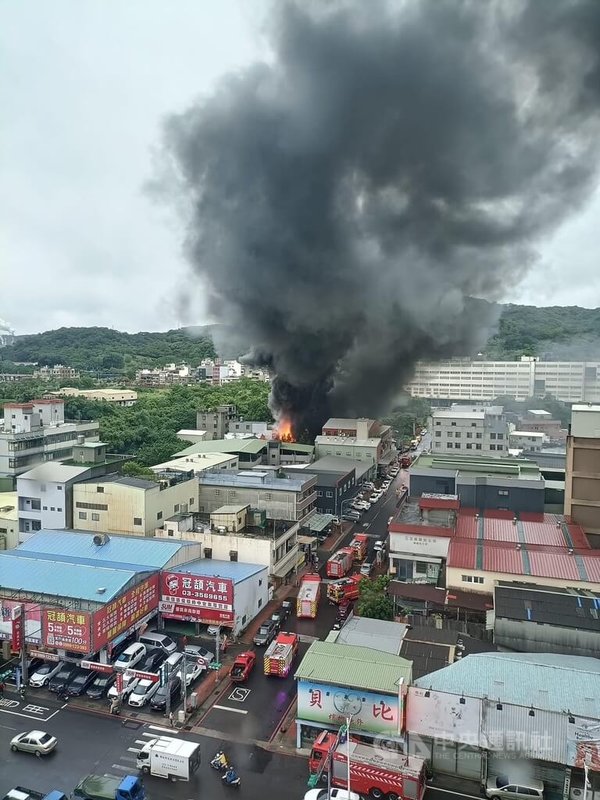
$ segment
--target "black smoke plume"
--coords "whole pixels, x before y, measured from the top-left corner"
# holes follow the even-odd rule
[[[187,251],[196,272],[204,278],[217,317],[232,322],[248,344],[250,360],[273,369],[272,407],[292,419],[297,433],[314,436],[328,414],[373,416],[385,410],[409,377],[417,360],[467,354],[484,343],[495,321],[488,305],[470,298],[499,299],[532,263],[534,241],[582,204],[593,187],[598,159],[598,98],[600,87],[600,2],[596,0],[497,0],[411,0],[407,2],[296,2],[275,3],[270,28],[271,53],[268,60],[224,79],[211,97],[167,121],[166,150],[176,189],[187,210]]]

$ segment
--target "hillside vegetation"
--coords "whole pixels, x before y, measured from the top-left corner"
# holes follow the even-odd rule
[[[0,372],[23,371],[24,367],[15,367],[13,362],[34,361],[41,365],[63,364],[83,370],[121,372],[130,375],[138,368],[163,366],[172,362],[187,362],[197,366],[204,357],[215,357],[214,334],[218,329],[223,330],[223,326],[204,326],[160,332],[143,332],[131,334],[100,327],[63,328],[38,334],[16,337],[14,344],[0,350]],[[545,358],[571,360],[600,359],[600,309],[588,309],[577,307],[544,307],[508,305],[503,307],[497,332],[489,340],[483,354],[493,359],[513,359],[523,355],[537,355]],[[220,356],[231,358],[241,355],[247,343],[236,345],[231,342],[226,353],[219,345]]]

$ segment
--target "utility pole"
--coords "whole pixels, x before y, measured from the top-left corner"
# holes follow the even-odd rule
[[[183,656],[182,682],[183,702],[184,722],[187,718],[187,654],[184,647]]]

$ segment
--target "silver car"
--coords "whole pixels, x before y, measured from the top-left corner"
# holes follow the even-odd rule
[[[503,776],[495,777],[489,778],[486,785],[485,793],[488,798],[505,798],[508,800],[525,800],[525,798],[536,800],[543,800],[544,783],[534,779],[522,779],[518,781],[512,781],[507,777]]]
[[[48,754],[54,750],[57,744],[57,739],[49,734],[39,730],[34,730],[28,732],[22,733],[14,737],[10,743],[11,750],[15,752],[19,751],[33,753],[38,757]]]

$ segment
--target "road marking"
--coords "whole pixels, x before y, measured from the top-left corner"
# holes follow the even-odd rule
[[[118,764],[115,764],[111,765],[111,768],[123,771],[127,773],[131,772],[130,771],[130,767],[125,766]],[[108,776],[108,775],[105,777],[114,777],[112,776]],[[116,777],[118,776],[113,776]]]
[[[24,706],[23,711],[36,714],[41,714],[45,712],[50,710],[49,708],[31,704]]]
[[[0,700],[0,707],[3,708],[11,708],[18,707],[19,705],[19,701],[11,700],[4,698]]]
[[[244,702],[247,698],[251,691],[252,690],[242,687],[236,687],[231,693],[228,697],[228,699],[238,702]]]
[[[144,737],[146,737],[150,739],[156,739],[156,735],[151,733],[146,732],[142,732],[140,735]],[[157,728],[159,730],[168,730],[169,733],[172,733],[177,734],[177,730]],[[140,743],[145,744],[148,742],[141,741]],[[170,738],[168,737],[164,737],[164,736],[160,738]],[[136,740],[136,742],[140,741],[141,740]],[[147,726],[150,727],[155,727],[153,726]]]
[[[232,708],[216,704],[211,707],[214,709],[223,710],[232,712],[245,715],[249,712],[248,711],[240,709]]]
[[[455,795],[459,797],[471,800],[481,800],[481,796],[479,796],[464,794],[464,792],[460,792],[444,788],[428,783],[426,788],[432,791]]]
[[[172,735],[177,735],[178,731],[175,729],[152,725],[148,725],[149,730],[154,730],[169,733]],[[144,734],[142,735],[146,735],[148,734]]]
[[[0,725],[0,728],[11,730],[17,730],[17,728],[11,726],[5,725]]]

